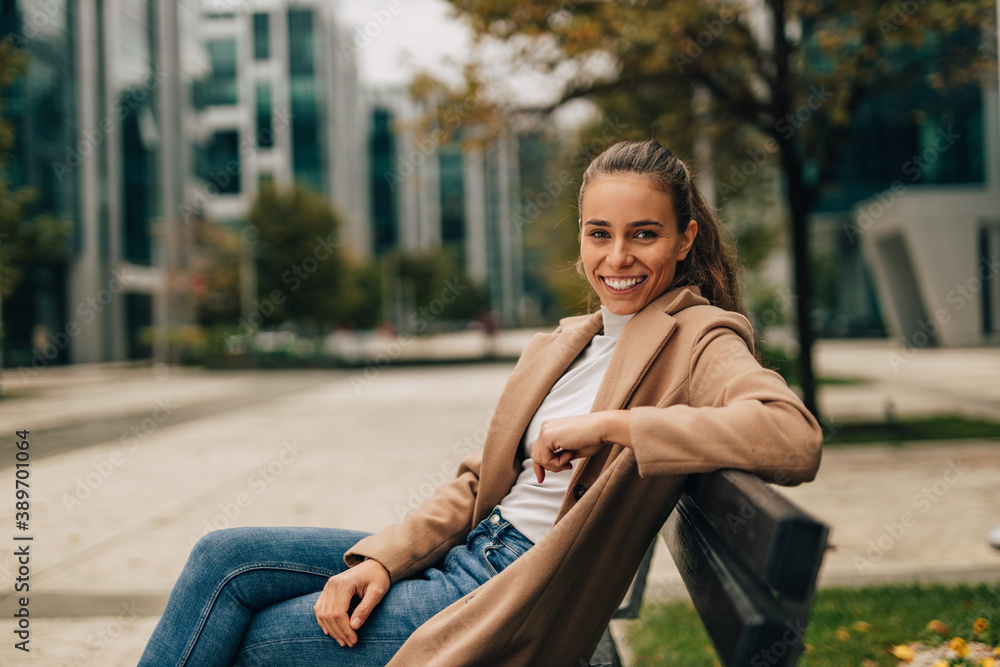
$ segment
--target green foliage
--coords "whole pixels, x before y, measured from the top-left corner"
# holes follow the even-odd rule
[[[4,299],[13,294],[23,278],[25,267],[33,261],[48,260],[65,252],[71,228],[69,221],[32,214],[32,208],[38,196],[33,188],[26,187],[11,189],[7,169],[15,136],[13,124],[4,116],[5,96],[14,82],[27,70],[28,60],[24,52],[15,47],[10,37],[0,41],[0,299]]]
[[[821,589],[817,595],[805,644],[811,647],[797,662],[801,667],[842,667],[846,665],[861,665],[866,659],[886,667],[899,665],[899,661],[887,652],[887,647],[920,640],[930,645],[940,644],[943,638],[927,629],[928,622],[936,618],[946,624],[955,635],[970,639],[974,637],[972,626],[977,618],[985,618],[993,629],[1000,623],[1000,586],[973,586],[911,585],[857,588]],[[637,667],[659,665],[683,665],[687,667],[711,667],[717,663],[714,651],[706,648],[711,643],[697,614],[688,602],[647,604],[630,634],[630,645],[635,655]],[[996,641],[995,631],[991,636],[979,636],[980,641]]]
[[[843,445],[863,443],[893,443],[936,440],[947,441],[970,438],[997,440],[1000,436],[1000,423],[991,420],[968,417],[961,415],[942,415],[938,416],[877,422],[857,422],[827,425],[831,433],[824,445]]]
[[[382,275],[376,262],[370,260],[350,265],[344,277],[343,296],[344,311],[342,323],[358,329],[373,329],[380,323],[382,315],[381,309],[382,301]]]
[[[191,282],[197,322],[206,326],[234,324],[240,315],[240,258],[243,242],[238,232],[226,226],[199,219],[195,226],[195,240],[189,260],[192,277]]]
[[[248,217],[248,222],[256,232],[256,258],[258,293],[262,301],[267,300],[275,309],[269,314],[263,311],[265,324],[296,322],[306,333],[327,330],[338,323],[345,314],[347,305],[344,296],[346,262],[339,246],[338,232],[342,221],[320,195],[298,185],[286,190],[280,190],[272,184],[264,183],[261,187]],[[281,293],[283,299],[270,296]]]
[[[429,329],[440,329],[443,323],[451,321],[469,321],[482,317],[488,306],[488,301],[481,288],[468,277],[453,254],[445,248],[413,252],[398,252],[388,257],[387,262],[391,272],[391,297],[397,317],[405,313],[404,319],[395,322],[397,328],[415,333],[424,333]]]

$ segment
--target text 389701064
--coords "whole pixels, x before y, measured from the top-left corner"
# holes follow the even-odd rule
[[[30,513],[30,444],[28,440],[28,429],[15,431],[16,440],[15,465],[15,528],[22,533],[14,535],[14,553],[18,568],[14,584],[14,592],[22,595],[17,600],[17,610],[14,615],[18,622],[14,632],[16,638],[14,647],[28,653],[30,638],[30,618],[28,593],[30,589],[30,543],[34,537],[24,534],[29,529]]]

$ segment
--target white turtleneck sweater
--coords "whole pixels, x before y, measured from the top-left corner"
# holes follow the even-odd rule
[[[542,423],[546,420],[589,413],[623,327],[633,315],[615,315],[602,305],[604,332],[596,336],[555,384],[539,407],[527,428],[522,441],[525,451],[525,457],[520,474],[511,490],[498,506],[504,518],[535,544],[552,528],[574,471],[547,472],[541,485],[537,482],[531,458],[532,447],[539,435]],[[575,460],[571,463],[575,467],[579,460]]]

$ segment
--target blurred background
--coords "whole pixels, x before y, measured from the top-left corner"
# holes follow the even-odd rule
[[[589,159],[617,139],[656,137],[692,163],[701,189],[723,211],[747,268],[747,296],[761,336],[799,363],[807,402],[815,407],[811,353],[814,339],[896,337],[908,348],[993,345],[1000,341],[1000,291],[995,260],[1000,244],[1000,151],[994,2],[876,3],[862,10],[849,3],[600,3],[572,0],[534,3],[89,0],[5,0],[2,4],[2,223],[3,366],[12,368],[129,360],[224,365],[357,361],[365,331],[425,333],[544,326],[585,307],[584,284],[574,273],[577,183]],[[408,317],[430,303],[446,277],[466,287],[433,315]]]
[[[590,160],[617,140],[656,138],[684,159],[738,244],[747,301],[766,364],[780,371],[824,424],[828,439],[819,479],[787,493],[834,528],[821,586],[910,581],[987,582],[990,613],[1000,610],[1000,560],[986,538],[1000,521],[1000,153],[996,0],[607,2],[603,0],[0,0],[0,428],[31,431],[37,549],[32,572],[36,651],[30,658],[4,645],[0,663],[134,665],[193,542],[204,532],[233,525],[323,525],[372,530],[396,521],[448,479],[463,456],[481,446],[496,398],[529,335],[594,306],[577,271],[577,187]],[[650,599],[684,595],[663,548],[651,575]],[[16,563],[0,554],[0,606],[7,615]],[[879,635],[864,658],[885,665],[884,644],[906,639]],[[12,472],[14,449],[0,441],[0,471]],[[831,638],[848,622],[837,617],[816,628]],[[831,666],[862,662],[823,648]],[[966,592],[944,593],[962,616]],[[919,627],[930,603],[916,601],[912,611]],[[15,507],[4,502],[0,519],[13,525]],[[909,593],[882,594],[895,605]],[[896,531],[906,512],[917,520]]]

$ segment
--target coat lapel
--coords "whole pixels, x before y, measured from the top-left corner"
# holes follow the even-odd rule
[[[499,400],[491,422],[490,446],[484,447],[482,471],[509,470],[509,474],[480,479],[481,486],[478,498],[477,522],[480,514],[491,510],[509,491],[520,471],[522,458],[518,452],[524,432],[544,398],[573,361],[601,329],[603,324],[602,315],[598,312],[587,316],[566,318],[562,332],[534,335],[514,371],[510,377]]]
[[[709,303],[700,294],[696,287],[686,287],[672,290],[652,302],[636,314],[624,327],[594,401],[591,412],[624,409],[656,358],[662,351],[676,328],[676,320],[671,314],[696,303]],[[560,518],[576,503],[573,490],[579,483],[589,488],[604,468],[614,460],[625,448],[618,444],[605,448],[595,456],[585,459],[576,467],[570,486],[559,513]]]

